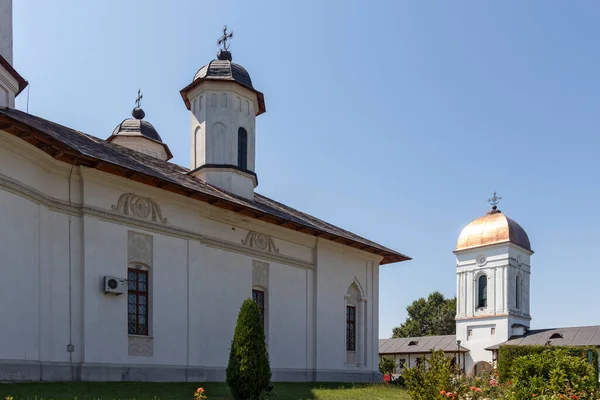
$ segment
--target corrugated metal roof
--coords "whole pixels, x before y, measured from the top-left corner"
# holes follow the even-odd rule
[[[559,328],[555,328],[532,330],[528,331],[524,336],[512,337],[507,341],[497,345],[488,347],[488,351],[497,349],[502,345],[540,345],[563,346],[600,346],[600,325],[595,326],[571,327]]]
[[[446,352],[456,352],[458,348],[456,341],[456,335],[441,335],[437,336],[431,336],[415,337],[391,339],[379,339],[379,354],[421,353],[431,352],[433,349],[438,350],[442,350]],[[460,352],[469,352],[467,348],[460,346]]]

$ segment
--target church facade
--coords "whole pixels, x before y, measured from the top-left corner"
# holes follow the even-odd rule
[[[531,330],[530,325],[531,318],[530,305],[531,259],[533,252],[527,233],[518,223],[504,215],[497,207],[499,198],[495,195],[490,200],[493,206],[490,211],[468,224],[459,235],[454,253],[456,257],[456,284],[457,302],[455,335],[415,337],[392,339],[379,339],[379,354],[394,358],[397,366],[395,373],[401,374],[404,368],[411,367],[430,356],[432,350],[442,350],[448,355],[452,356],[463,372],[470,374],[480,374],[496,366],[497,354],[500,345],[594,346],[600,348],[600,326],[569,327]]]
[[[264,96],[254,87],[247,71],[236,63],[225,45],[216,59],[200,69],[180,94],[190,114],[191,167],[185,168],[169,162],[171,151],[139,106],[105,138],[98,138],[15,109],[14,99],[27,83],[12,66],[12,31],[0,36],[0,133],[0,295],[2,299],[3,339],[0,343],[0,380],[62,381],[67,380],[102,381],[223,381],[238,312],[244,299],[253,298],[261,311],[274,381],[370,381],[379,379],[378,362],[379,265],[409,260],[407,256],[256,193],[255,117],[266,111]],[[12,24],[11,1],[0,0],[0,28]]]

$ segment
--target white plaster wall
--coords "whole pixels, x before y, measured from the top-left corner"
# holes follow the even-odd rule
[[[317,368],[325,370],[355,370],[378,371],[378,365],[377,312],[377,305],[376,301],[378,294],[378,263],[373,266],[373,261],[364,258],[352,256],[352,252],[331,242],[320,241],[317,243],[316,292],[317,343],[316,360]],[[367,365],[359,366],[346,364],[345,329],[345,301],[344,297],[350,286],[355,280],[359,283],[367,300],[365,306],[365,315],[363,320],[366,324],[365,334],[362,341],[357,340],[358,344],[364,351],[363,363]]]
[[[0,248],[0,293],[2,293],[2,302],[0,302],[0,313],[3,324],[3,338],[0,342],[0,359],[14,359],[39,360],[39,328],[40,320],[39,309],[40,305],[39,288],[39,260],[38,256],[39,240],[39,206],[16,195],[0,190]]]
[[[71,325],[69,329],[69,251],[68,182],[71,166],[57,161],[6,133],[0,131],[0,289],[7,300],[1,314],[6,323],[6,339],[0,343],[0,359],[69,362],[68,344],[70,331],[75,349],[71,361],[85,365],[124,365],[193,366],[211,368],[225,368],[239,309],[243,300],[251,296],[253,259],[269,263],[268,312],[268,340],[272,367],[278,370],[377,371],[377,307],[379,257],[327,241],[279,227],[223,210],[197,201],[85,168],[74,167],[71,179],[71,198],[73,205],[71,220]],[[153,356],[128,356],[127,296],[104,295],[101,288],[103,276],[126,277],[128,230],[153,236],[152,295],[150,315]],[[364,351],[363,366],[345,365],[345,295],[353,281],[360,283],[366,299],[364,312],[365,334],[359,344]],[[155,200],[167,222],[136,221],[130,214],[127,219],[115,208],[121,195],[128,192]],[[242,244],[252,231],[269,235],[278,251],[261,251]],[[190,237],[194,233],[215,241],[204,243]],[[10,182],[16,182],[21,189],[12,189]],[[30,200],[40,195],[40,203]],[[82,201],[87,209],[79,208]]]
[[[269,281],[268,298],[269,302],[268,319],[269,323],[268,336],[269,349],[272,368],[286,368],[305,369],[307,365],[307,336],[308,332],[307,321],[307,271],[302,269],[271,263],[269,267]]]
[[[13,61],[13,33],[12,10],[12,0],[0,0],[0,53],[11,65]]]
[[[159,159],[165,161],[167,160],[167,154],[163,146],[160,144],[150,140],[144,137],[120,136],[115,137],[111,142],[151,156]]]

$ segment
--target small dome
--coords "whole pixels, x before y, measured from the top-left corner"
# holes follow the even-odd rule
[[[198,70],[194,77],[194,81],[201,79],[202,80],[217,80],[234,81],[249,89],[254,90],[251,79],[249,74],[241,65],[233,63],[230,59],[217,59],[212,61]],[[226,56],[219,56],[224,58]]]
[[[152,155],[165,161],[171,159],[173,156],[169,148],[162,140],[157,131],[152,124],[144,120],[145,114],[141,108],[137,107],[132,110],[132,118],[126,119],[117,126],[107,140],[109,142],[114,142],[141,152]],[[161,146],[164,151],[164,156],[162,150],[152,150],[151,146]],[[146,139],[156,144],[151,145],[147,144]]]
[[[464,228],[459,236],[455,250],[463,250],[501,243],[512,243],[532,252],[528,236],[524,229],[515,221],[507,217],[494,207],[494,209],[483,216],[474,220]]]
[[[145,115],[144,111],[140,108],[135,108],[132,112],[133,118],[126,119],[115,128],[111,136],[123,135],[124,136],[143,136],[151,140],[162,143],[161,137],[151,123],[142,119]]]

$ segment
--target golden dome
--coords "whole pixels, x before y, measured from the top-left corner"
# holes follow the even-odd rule
[[[515,221],[507,217],[494,207],[494,209],[483,216],[474,220],[463,229],[458,239],[455,251],[475,248],[494,244],[505,243],[512,243],[532,252],[528,236],[524,229]]]

